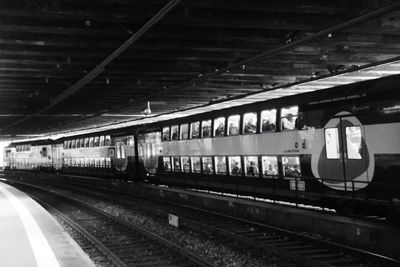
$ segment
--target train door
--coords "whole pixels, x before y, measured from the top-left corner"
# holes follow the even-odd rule
[[[366,187],[370,180],[368,169],[370,162],[369,153],[368,153],[365,140],[364,127],[356,117],[346,112],[343,112],[338,114],[326,124],[323,130],[323,137],[324,147],[319,158],[318,167],[318,175],[323,181],[327,185],[335,189],[349,191],[357,190]]]
[[[157,132],[150,133],[142,134],[138,135],[138,142],[139,162],[141,166],[141,171],[142,175],[155,175],[158,165],[158,157],[160,153],[161,145],[161,133]]]

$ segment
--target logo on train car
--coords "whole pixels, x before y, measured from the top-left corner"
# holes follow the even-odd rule
[[[375,165],[373,152],[369,150],[365,138],[364,127],[359,120],[355,116],[348,112],[340,112],[335,115],[334,118],[330,119],[322,129],[321,145],[317,150],[313,152],[311,160],[311,166],[314,176],[323,184],[337,190],[353,191],[361,189],[366,187],[372,179]]]

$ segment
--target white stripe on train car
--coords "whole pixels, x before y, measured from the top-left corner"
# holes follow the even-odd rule
[[[23,224],[26,233],[30,242],[36,261],[38,267],[56,267],[60,266],[60,265],[55,256],[53,251],[43,233],[33,217],[24,205],[16,196],[3,186],[0,186],[0,190],[8,199],[14,207]]]

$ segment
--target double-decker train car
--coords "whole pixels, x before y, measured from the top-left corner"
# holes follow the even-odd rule
[[[110,177],[121,177],[132,180],[144,180],[167,185],[196,189],[203,189],[308,204],[317,204],[344,212],[358,212],[362,213],[381,212],[400,213],[400,182],[398,178],[400,170],[400,94],[397,89],[399,77],[390,77],[382,79],[343,86],[327,90],[292,96],[224,109],[177,119],[82,136],[76,136],[54,141],[47,150],[59,153],[62,159],[61,168],[53,166],[62,172]],[[10,169],[21,169],[16,160],[17,156],[16,146],[25,146],[30,144],[13,144],[5,150]]]
[[[333,207],[342,212],[357,212],[364,213],[386,210],[398,213],[400,198],[400,96],[394,78],[367,83],[362,83],[333,89],[328,92],[315,92],[216,111],[166,122],[159,125],[162,132],[162,154],[159,161],[158,181],[165,184],[277,199],[300,203],[317,203],[326,207]]]

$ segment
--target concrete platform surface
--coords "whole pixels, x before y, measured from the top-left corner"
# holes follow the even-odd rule
[[[47,211],[33,200],[22,192],[0,181],[0,266],[15,267],[41,267],[74,266],[95,266],[94,264],[86,254],[80,247]]]

